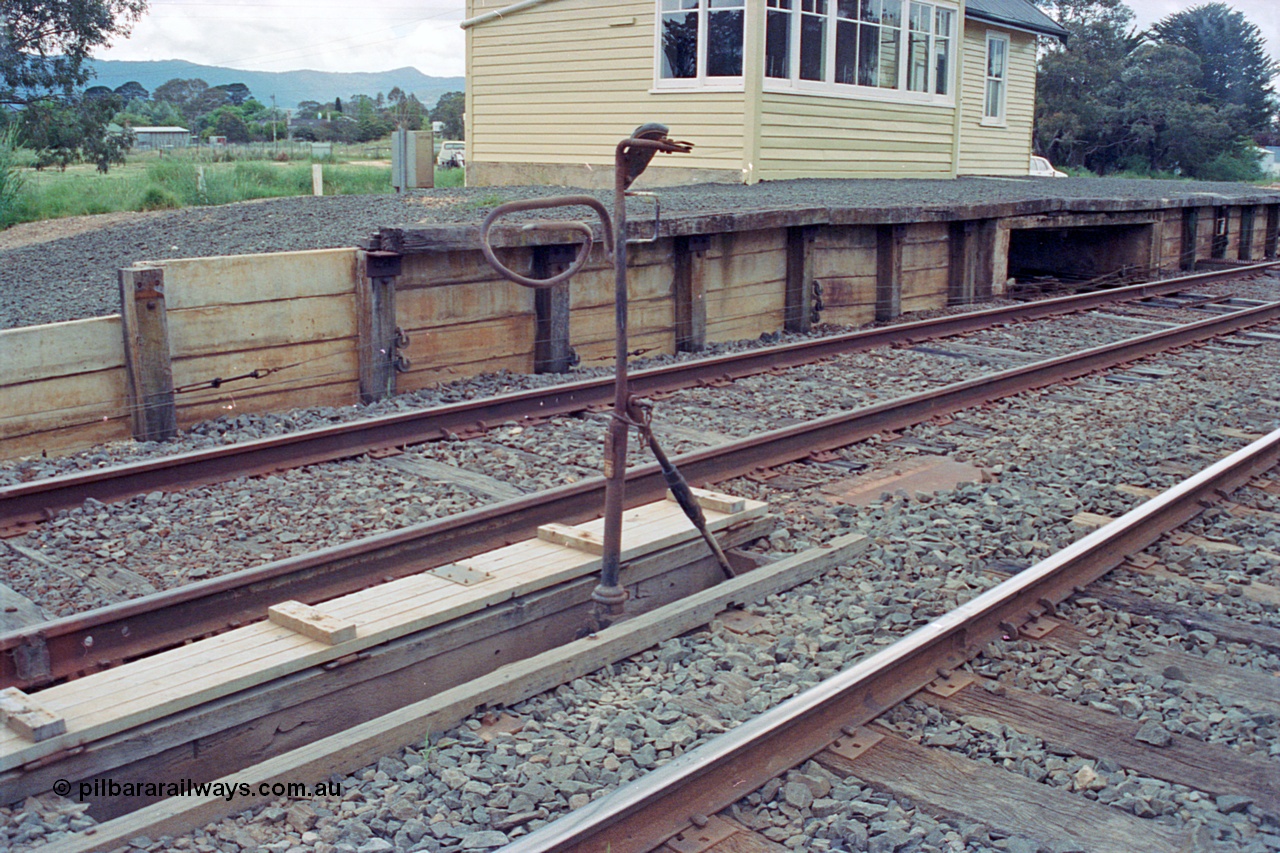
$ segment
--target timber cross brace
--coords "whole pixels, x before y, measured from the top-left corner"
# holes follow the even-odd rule
[[[612,216],[600,201],[591,196],[577,195],[505,203],[489,213],[481,226],[481,249],[487,262],[505,278],[527,287],[545,289],[564,283],[585,266],[594,241],[592,228],[583,221],[561,221],[526,225],[525,230],[562,230],[582,235],[582,244],[572,262],[560,272],[545,278],[532,278],[508,269],[494,254],[489,237],[494,222],[507,214],[532,210],[574,206],[590,207],[600,218],[607,253],[612,255],[615,274],[615,368],[614,406],[605,442],[603,472],[606,480],[601,578],[591,598],[611,615],[620,613],[628,594],[619,584],[621,542],[628,432],[631,426],[637,427],[660,463],[665,478],[679,504],[710,547],[727,576],[735,574],[707,526],[703,514],[683,477],[661,450],[649,427],[649,409],[631,397],[628,387],[628,318],[626,198],[637,194],[653,201],[655,208],[654,234],[656,238],[661,208],[655,195],[628,192],[629,187],[645,170],[656,153],[690,153],[693,144],[669,139],[667,127],[652,122],[641,126],[616,146],[614,209]]]

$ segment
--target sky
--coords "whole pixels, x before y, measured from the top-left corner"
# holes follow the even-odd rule
[[[277,71],[308,69],[327,71],[384,71],[410,65],[431,76],[462,76],[464,72],[464,33],[458,26],[464,15],[464,0],[293,0],[150,0],[150,9],[135,26],[132,36],[94,54],[99,59],[132,60],[179,59],[246,70]],[[1272,56],[1280,62],[1280,3],[1275,0],[1226,0],[1263,31]],[[1169,14],[1200,4],[1191,0],[1128,0],[1139,27],[1146,27]]]

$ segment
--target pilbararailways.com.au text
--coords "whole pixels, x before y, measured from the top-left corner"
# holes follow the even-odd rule
[[[256,784],[231,781],[198,782],[188,779],[171,782],[132,781],[121,782],[108,778],[99,778],[76,783],[75,790],[80,801],[108,797],[218,797],[230,802],[237,797],[278,797],[301,798],[341,796],[342,788],[340,782],[327,780],[311,784],[296,782],[264,782]],[[64,779],[58,779],[52,789],[64,797],[73,791],[72,783]]]

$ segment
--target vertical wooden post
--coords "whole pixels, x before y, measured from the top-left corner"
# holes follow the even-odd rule
[[[877,263],[875,319],[879,322],[891,320],[901,315],[902,263],[902,246],[906,229],[904,224],[877,225]]]
[[[1196,261],[1198,231],[1199,207],[1187,207],[1182,209],[1182,224],[1180,240],[1179,268],[1183,271],[1194,270]]]
[[[572,366],[574,354],[570,344],[570,282],[566,281],[553,287],[535,289],[535,334],[534,373],[567,373]],[[539,279],[549,278],[562,272],[573,262],[578,247],[571,245],[540,245],[533,247],[533,277]]]
[[[134,439],[141,441],[159,441],[171,439],[176,435],[176,412],[164,289],[164,271],[159,267],[121,269],[119,275],[126,365],[129,381],[129,399]]]
[[[948,246],[948,305],[967,305],[974,301],[972,290],[973,280],[969,273],[968,248],[973,227],[973,221],[953,221],[949,223]]]
[[[1221,206],[1214,209],[1214,226],[1210,258],[1215,259],[1225,259],[1230,237],[1229,230],[1229,207]]]
[[[789,332],[804,333],[809,332],[815,320],[813,282],[813,248],[818,231],[817,225],[793,226],[787,229],[787,267],[785,287],[784,329]]]
[[[675,347],[677,351],[698,352],[706,348],[706,314],[704,261],[711,242],[709,234],[673,238],[674,278],[672,291],[674,303],[675,329]]]
[[[397,325],[396,320],[396,278],[401,274],[402,260],[401,255],[390,252],[374,251],[358,253],[356,281],[356,297],[359,358],[359,391],[361,402],[370,403],[395,395]]]
[[[1238,251],[1237,256],[1239,260],[1246,261],[1250,260],[1252,256],[1256,208],[1252,204],[1241,207],[1240,228],[1240,234],[1238,242]]]
[[[948,305],[968,305],[991,298],[994,272],[993,262],[997,229],[994,220],[968,220],[950,222],[949,238]]]
[[[1276,258],[1278,245],[1280,241],[1280,204],[1267,205],[1267,216],[1266,235],[1264,243],[1264,258],[1269,260]]]

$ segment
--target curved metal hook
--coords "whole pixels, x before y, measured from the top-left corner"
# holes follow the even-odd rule
[[[569,230],[584,235],[584,242],[574,260],[566,270],[550,278],[544,279],[534,279],[515,272],[501,263],[494,253],[490,241],[490,230],[495,221],[508,214],[530,210],[572,206],[588,206],[597,213],[602,221],[606,251],[611,257],[614,241],[612,220],[609,213],[602,203],[593,197],[584,195],[555,197],[550,199],[532,199],[505,203],[493,209],[486,217],[481,225],[480,248],[487,262],[507,279],[527,287],[536,288],[546,288],[568,280],[586,264],[593,242],[591,227],[584,222],[578,221],[536,223],[525,227],[552,230]]]

